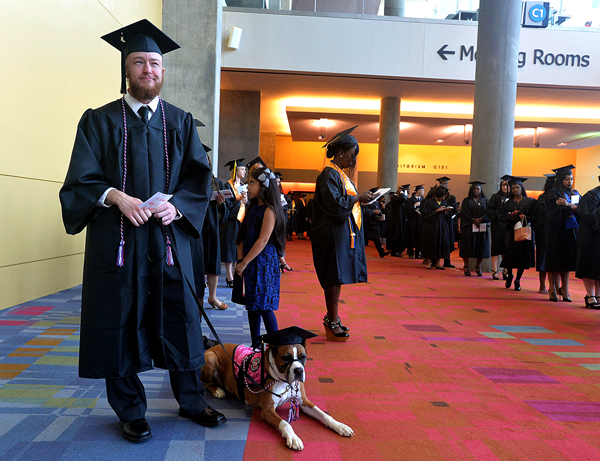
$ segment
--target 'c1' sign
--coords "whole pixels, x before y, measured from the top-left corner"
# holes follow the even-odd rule
[[[523,10],[522,27],[545,28],[548,26],[549,18],[549,9],[550,5],[549,2],[533,1],[525,1],[523,5]]]

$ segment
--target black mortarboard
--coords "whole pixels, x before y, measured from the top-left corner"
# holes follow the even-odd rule
[[[507,181],[509,181],[512,177],[512,175],[505,174],[507,175],[503,175],[500,179],[502,182]]]
[[[212,149],[203,143],[202,144],[202,145],[206,153],[210,152]]]
[[[404,184],[406,185],[402,185],[401,188],[405,190],[409,189],[412,186],[409,184]]]
[[[358,144],[356,140],[357,139],[349,135],[354,129],[358,127],[358,125],[345,130],[338,133],[324,145],[322,147],[326,147],[330,145],[345,142],[354,143]]]
[[[246,165],[249,170],[253,165],[259,163],[266,167],[267,165],[265,161],[259,156],[258,156],[251,160],[250,160],[248,164]]]
[[[571,170],[577,168],[573,165],[569,165],[565,166],[551,170],[554,171],[557,175],[560,174],[570,174],[566,172],[570,172]]]
[[[372,193],[378,192],[377,191],[380,189],[377,187],[375,187],[368,190]]]
[[[181,47],[149,21],[145,19],[139,21],[114,31],[101,37],[101,38],[121,52],[121,66],[122,72],[121,93],[125,95],[126,89],[125,64],[125,59],[131,52],[154,52],[163,55]]]
[[[425,187],[424,189],[424,185],[420,184],[421,185],[416,185],[415,187],[415,191],[419,189],[423,189],[424,191]]]
[[[235,168],[243,166],[246,166],[243,164],[244,158],[238,158],[240,159],[235,159],[231,160],[224,164],[225,167],[229,167],[230,171],[231,171]]]
[[[553,178],[557,175],[554,173],[552,174],[545,174],[543,175],[547,178]]]
[[[468,183],[468,184],[475,185],[479,185],[479,186],[487,184],[485,182],[479,181],[471,181],[469,182]]]
[[[193,121],[194,121],[194,125],[197,127],[205,127],[205,124],[198,119],[194,118]]]
[[[509,185],[511,186],[519,182],[524,183],[529,178],[511,176],[511,178],[509,181]]]
[[[282,173],[280,172],[274,172],[274,173],[278,179],[279,178],[281,181],[283,178]]]
[[[292,326],[270,333],[260,336],[257,338],[260,342],[268,344],[272,346],[278,346],[294,344],[300,344],[304,345],[306,340],[318,336],[318,335],[309,331],[296,326]]]
[[[438,178],[435,180],[439,182],[444,181],[448,181],[452,178],[446,177],[448,176],[444,176],[439,178]]]

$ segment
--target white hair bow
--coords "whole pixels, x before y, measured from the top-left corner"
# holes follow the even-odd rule
[[[276,177],[274,173],[268,168],[267,168],[259,175],[258,179],[264,186],[268,188],[270,183],[270,180],[276,179]]]

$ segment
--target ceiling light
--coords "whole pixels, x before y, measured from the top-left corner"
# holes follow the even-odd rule
[[[438,143],[442,143],[445,141],[443,139],[439,139],[435,142],[437,143],[440,144]]]
[[[560,143],[556,145],[559,147],[561,147],[567,145],[567,143],[563,142]]]

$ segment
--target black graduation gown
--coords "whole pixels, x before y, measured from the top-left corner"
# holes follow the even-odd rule
[[[174,266],[166,266],[165,245],[160,224],[154,218],[136,228],[124,217],[124,264],[121,268],[116,265],[120,236],[120,213],[117,206],[97,207],[96,203],[109,186],[121,190],[123,177],[123,151],[124,131],[121,99],[97,109],[86,110],[79,123],[69,169],[60,194],[64,224],[68,234],[77,234],[87,227],[83,280],[79,361],[79,375],[86,378],[113,378],[129,376],[156,367],[182,371],[199,369],[204,363],[204,355],[200,317],[192,294],[182,277],[182,270],[194,284],[191,256],[191,240],[199,237],[207,205],[211,172],[191,115],[164,101],[170,172],[168,193],[174,194],[170,201],[184,216],[165,228],[177,253]],[[127,175],[125,192],[144,201],[158,191],[164,192],[166,183],[163,123],[160,107],[150,120],[148,129],[125,103],[127,122]]]
[[[221,262],[229,263],[233,263],[237,261],[237,249],[236,240],[240,225],[240,223],[237,218],[241,206],[241,202],[235,199],[235,192],[229,182],[224,182],[224,186],[231,190],[234,196],[233,198],[226,199],[225,206],[227,210],[227,217],[223,221],[219,227],[220,241]]]
[[[577,228],[567,230],[565,221],[571,212],[570,206],[562,205],[557,205],[556,202],[561,196],[557,189],[553,189],[547,193],[545,201],[546,221],[546,270],[550,272],[564,272],[576,270],[577,234]],[[579,195],[575,190],[573,193]],[[577,218],[577,211],[574,216]]]
[[[364,218],[360,231],[357,227],[352,214],[354,196],[346,195],[343,180],[338,172],[332,168],[326,166],[317,178],[315,194],[313,200],[313,216],[311,226],[311,240],[314,266],[320,283],[323,289],[337,285],[350,284],[367,281],[367,269],[364,242]],[[354,239],[354,248],[351,248],[351,232],[355,234]]]
[[[295,200],[297,214],[296,215],[297,222],[296,225],[296,232],[298,236],[302,235],[307,231],[306,212],[306,208],[305,204],[302,199]]]
[[[458,203],[454,195],[450,195],[447,201],[449,206],[453,207],[453,210],[448,211],[452,221],[451,226],[451,230],[452,232],[451,239],[452,242],[451,253],[455,248],[454,242],[456,242],[461,238],[458,234]]]
[[[475,218],[482,218],[482,223],[489,223],[489,219],[487,213],[488,200],[485,198],[481,198],[478,204],[474,199],[466,197],[462,202],[460,216],[461,220],[460,249],[460,258],[488,258],[490,257],[488,232],[473,232],[472,226]]]
[[[200,296],[205,287],[204,278],[204,274],[221,275],[220,224],[227,219],[227,209],[226,202],[220,205],[214,200],[209,202],[200,238],[194,242],[192,255],[196,284],[196,292]],[[221,179],[215,178],[217,190],[224,190],[225,187]]]
[[[405,246],[404,244],[406,231],[406,214],[404,210],[404,204],[407,199],[403,193],[398,195],[394,195],[387,206],[391,211],[389,220],[387,223],[387,245],[395,252],[399,252],[403,250]]]
[[[450,206],[448,202],[444,200],[439,205],[434,198],[424,200],[421,206],[422,221],[421,250],[423,258],[432,259],[448,259],[454,247],[454,243],[452,240],[452,210],[445,212],[436,212],[437,209],[443,206]]]
[[[600,185],[588,192],[582,197],[577,210],[580,226],[577,237],[577,250],[576,277],[600,280]]]
[[[538,198],[536,202],[536,209],[535,216],[536,214],[535,224],[533,228],[535,239],[536,263],[536,270],[539,272],[546,272],[546,267],[545,259],[546,253],[546,220],[545,203],[546,193],[542,193]]]
[[[290,195],[286,195],[286,199],[288,202],[288,218],[286,230],[288,235],[291,236],[297,231],[297,214],[296,203]]]
[[[505,213],[501,213],[502,205],[509,197],[503,194],[495,193],[491,197],[488,203],[487,214],[491,224],[491,256],[504,255],[505,241],[506,219]]]
[[[508,214],[518,209],[521,214],[525,215],[529,224],[534,225],[535,219],[535,200],[529,197],[523,197],[521,201],[518,203],[510,199],[502,204],[502,208],[500,212],[507,216],[505,231],[505,251],[500,266],[506,268],[528,269],[535,266],[534,243],[534,238],[532,235],[532,240],[528,240],[520,242],[515,242],[514,237],[514,225],[521,220],[518,216],[514,219],[508,218]]]
[[[421,224],[422,216],[419,214],[420,208],[423,204],[424,200],[420,200],[416,197],[412,196],[405,201],[403,207],[407,217],[406,226],[406,245],[410,254],[414,248],[418,254],[421,248]],[[422,204],[418,207],[414,207],[417,202]]]
[[[371,240],[379,240],[381,236],[380,232],[379,219],[378,215],[374,213],[377,209],[381,211],[381,207],[377,201],[369,205],[363,206],[363,213],[366,239]]]

